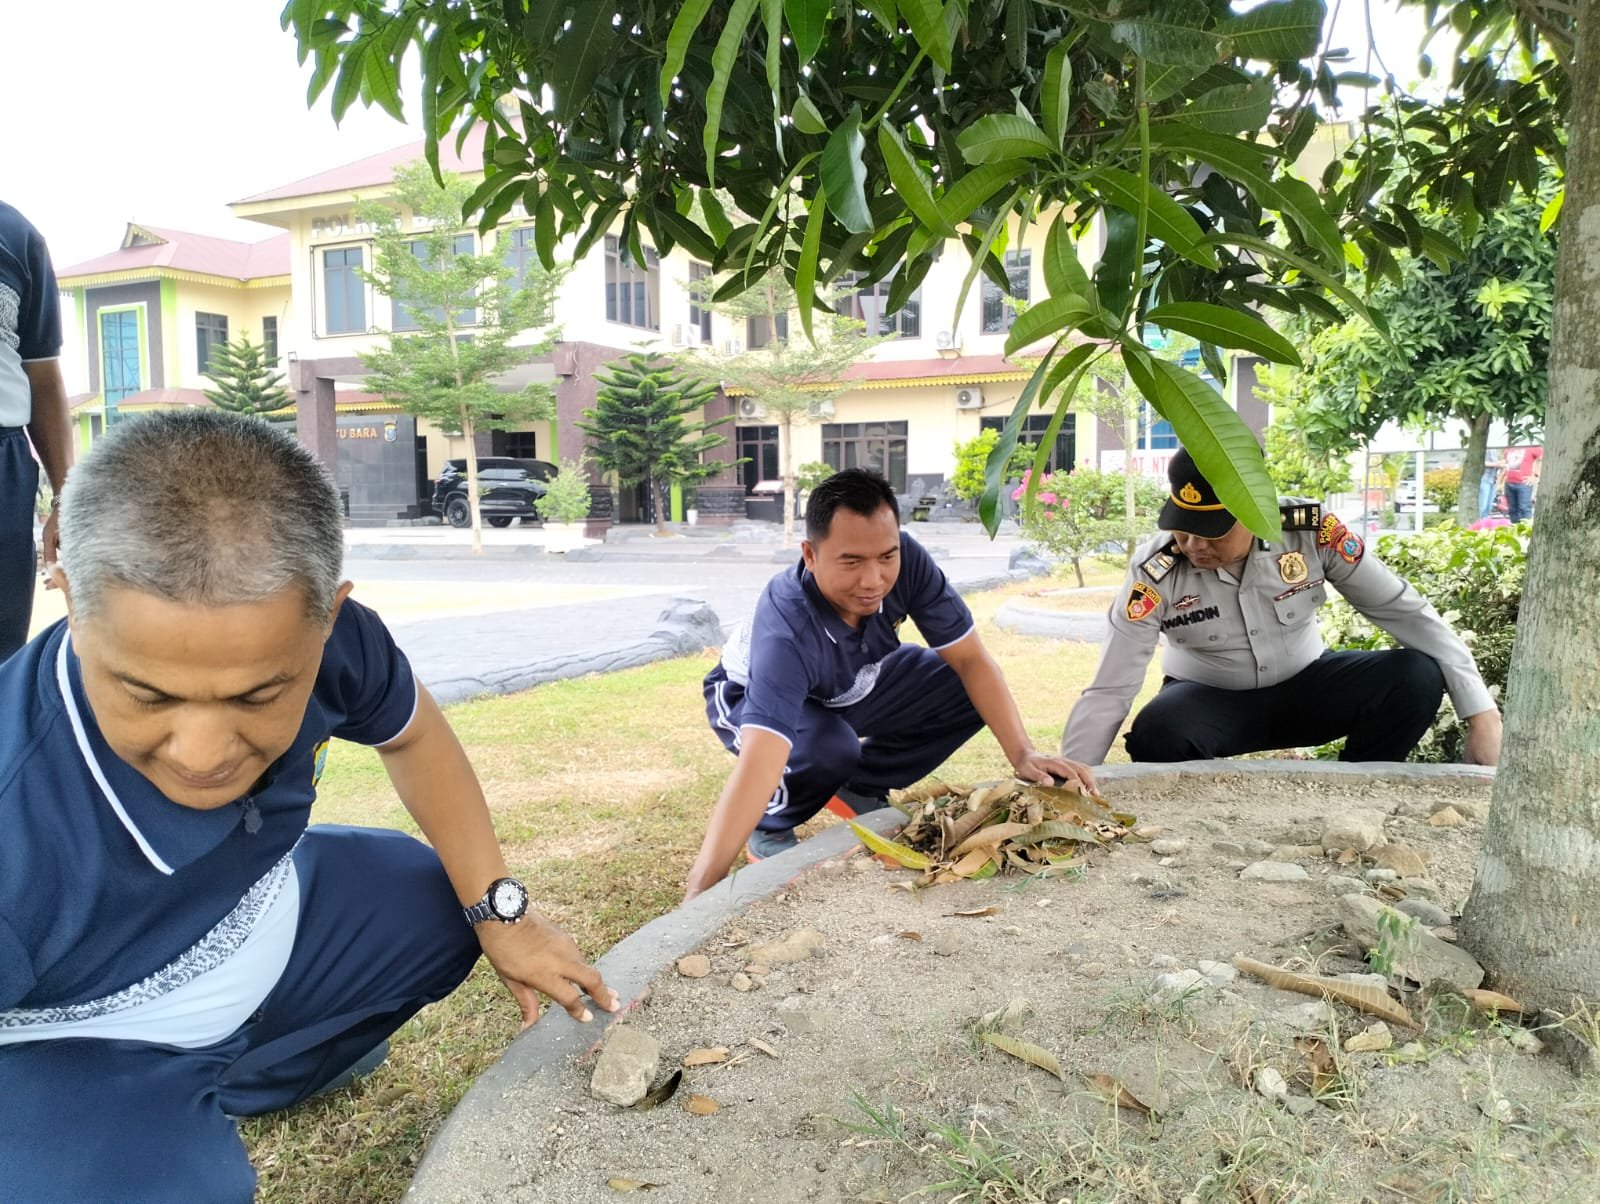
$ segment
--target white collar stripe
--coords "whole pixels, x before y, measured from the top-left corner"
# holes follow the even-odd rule
[[[171,876],[174,871],[156,852],[129,816],[112,788],[92,750],[70,683],[67,658],[70,634],[64,634],[57,658],[57,680],[72,728],[81,753],[91,773],[115,814],[153,867],[165,875]]]

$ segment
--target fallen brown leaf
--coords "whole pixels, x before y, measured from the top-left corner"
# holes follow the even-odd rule
[[[895,934],[898,938],[911,941],[920,942],[924,939],[920,932],[912,930],[902,930]]]
[[[973,918],[997,915],[1003,910],[998,906],[991,905],[982,908],[970,909],[961,909],[947,914],[957,917]]]
[[[686,1100],[684,1106],[685,1110],[697,1116],[709,1116],[714,1114],[720,1109],[716,1101],[707,1096],[695,1094],[691,1094]]]
[[[1295,1047],[1305,1057],[1310,1076],[1311,1091],[1313,1095],[1320,1095],[1338,1082],[1339,1073],[1335,1058],[1326,1041],[1318,1035],[1302,1035],[1295,1038]]]
[[[649,1110],[666,1101],[677,1091],[683,1080],[682,1069],[675,1069],[669,1077],[650,1091],[632,1107],[636,1110]]]
[[[1233,965],[1240,971],[1262,979],[1275,988],[1342,1002],[1360,1011],[1375,1015],[1414,1031],[1420,1031],[1420,1027],[1405,1009],[1380,988],[1331,977],[1291,972],[1241,956],[1233,958]]]
[[[980,829],[969,836],[953,850],[953,855],[959,858],[973,850],[982,849],[989,849],[1005,841],[1021,835],[1029,830],[1030,826],[1024,823],[1015,823],[1005,822],[991,825]]]
[[[1513,998],[1493,990],[1473,988],[1460,991],[1476,1010],[1490,1012],[1511,1012],[1523,1014],[1529,1010]]]
[[[747,1039],[747,1044],[765,1055],[776,1060],[779,1056],[775,1049],[767,1043],[757,1038],[752,1037]]]
[[[1105,1073],[1095,1073],[1084,1076],[1097,1092],[1115,1106],[1129,1108],[1147,1116],[1153,1114],[1154,1109],[1136,1095],[1116,1076]]]
[[[730,1050],[726,1047],[702,1047],[691,1050],[682,1060],[682,1065],[686,1068],[715,1064],[727,1061]]]
[[[630,1192],[651,1190],[664,1185],[651,1182],[621,1177],[612,1177],[607,1180],[607,1186],[616,1191],[625,1193]]]
[[[989,1031],[981,1033],[981,1039],[1012,1056],[1054,1075],[1065,1082],[1065,1074],[1058,1059],[1048,1051],[1033,1043],[1010,1037],[1000,1033]]]

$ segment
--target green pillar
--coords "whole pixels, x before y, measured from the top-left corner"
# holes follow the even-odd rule
[[[683,492],[681,482],[673,482],[670,487],[670,500],[671,520],[675,522],[684,522]]]

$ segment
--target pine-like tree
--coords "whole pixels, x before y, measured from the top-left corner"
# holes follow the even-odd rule
[[[284,408],[292,403],[292,394],[281,385],[285,377],[267,362],[264,346],[250,342],[248,335],[242,335],[238,341],[226,343],[213,349],[207,374],[216,388],[203,390],[207,399],[223,410],[246,415],[260,415]]]
[[[596,407],[585,411],[585,420],[576,424],[590,439],[595,462],[604,470],[614,472],[623,487],[648,481],[658,530],[664,531],[670,485],[690,485],[715,475],[728,466],[721,461],[704,462],[704,453],[727,442],[726,436],[708,430],[732,417],[694,423],[689,420],[716,395],[717,386],[676,370],[672,365],[648,354],[634,353],[597,371]]]

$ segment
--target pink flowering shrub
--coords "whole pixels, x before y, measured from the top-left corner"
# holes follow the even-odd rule
[[[1111,559],[1125,558],[1132,545],[1155,528],[1155,520],[1165,495],[1159,482],[1140,477],[1134,478],[1134,519],[1131,531],[1126,514],[1126,473],[1101,471],[1083,465],[1072,471],[1049,473],[1040,479],[1030,497],[1031,470],[1011,495],[1020,505],[1018,518],[1024,537],[1035,546],[1073,565],[1079,587],[1084,584],[1081,561],[1096,554]]]

